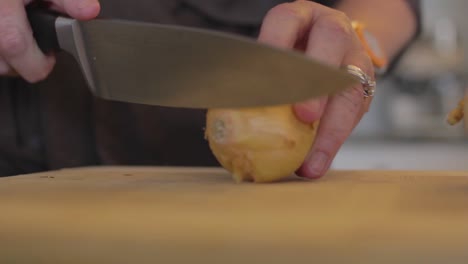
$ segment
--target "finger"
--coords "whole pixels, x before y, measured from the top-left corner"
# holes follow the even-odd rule
[[[274,7],[268,12],[263,21],[258,39],[261,42],[273,45],[274,46],[282,48],[293,48],[300,37],[307,29],[310,25],[312,17],[309,13],[310,10],[305,9],[296,3],[285,3]]]
[[[375,72],[373,66],[373,65],[369,56],[363,49],[358,49],[352,53],[349,54],[345,59],[344,63],[345,65],[350,64],[354,61],[360,61],[362,66],[360,68],[373,80],[375,80]],[[373,100],[373,96],[369,96],[371,97],[364,97],[363,102],[360,113],[356,119],[356,125],[359,123],[362,118],[369,110],[371,106]],[[363,97],[364,95],[364,87],[361,86],[363,90]]]
[[[279,5],[269,11],[265,18],[260,31],[259,40],[261,42],[267,43],[280,48],[293,48],[304,39],[303,37],[309,29],[313,20],[313,5],[306,2],[299,1],[294,3],[287,3]],[[318,119],[322,113],[326,103],[326,97],[317,100],[313,100],[296,104],[294,108],[298,118],[304,122],[310,123]]]
[[[365,102],[363,94],[363,89],[361,85],[357,85],[338,94],[330,98],[318,129],[314,144],[308,156],[301,167],[298,171],[298,175],[310,178],[318,178],[324,175],[329,168],[331,163],[342,145],[349,136],[362,116]],[[357,60],[354,64],[362,69],[370,75],[372,75],[372,69],[370,61],[365,57],[361,57],[358,63]],[[344,63],[350,62],[345,59]]]
[[[67,14],[72,17],[76,19],[83,20],[87,20],[95,18],[99,14],[100,10],[100,4],[98,0],[47,0],[51,4],[50,8],[57,11]]]
[[[321,177],[326,172],[339,149],[355,127],[363,115],[367,102],[364,102],[362,86],[358,86],[351,88],[330,99],[324,114],[321,119],[321,123],[316,138],[315,143],[303,165],[298,172],[302,176],[313,178]],[[307,48],[307,55],[335,67],[355,63],[354,65],[362,68],[366,72],[373,77],[373,73],[370,60],[364,51],[361,44],[355,34],[350,21],[343,13],[337,12],[321,16],[316,20],[311,31]]]
[[[305,123],[312,123],[317,120],[320,119],[325,109],[328,99],[327,97],[319,97],[321,98],[306,101],[304,102],[294,104],[293,107],[295,113],[299,120]]]
[[[29,82],[35,82],[44,79],[50,73],[55,61],[53,57],[44,55],[35,42],[30,28],[22,1],[12,0],[0,0],[0,56],[19,74]]]
[[[351,22],[343,13],[337,12],[336,13],[323,15],[317,18],[310,32],[307,48],[306,55],[314,59],[318,60],[331,66],[337,68],[342,64],[345,55],[349,50],[350,45],[354,45],[357,39],[351,25]]]
[[[301,176],[311,178],[317,178],[322,176],[328,169],[339,148],[344,142],[354,127],[357,116],[361,109],[360,105],[350,100],[358,100],[356,96],[362,96],[360,89],[355,87],[338,96],[332,97],[322,117],[320,125],[318,129],[314,144],[308,156],[297,173]]]
[[[355,123],[354,127],[356,127],[362,119],[363,118],[365,114],[369,112],[370,108],[373,98],[374,97],[367,97],[369,98],[364,98],[364,102],[361,109],[360,113],[357,117],[355,121]]]
[[[349,20],[344,14],[336,12],[336,13],[319,16],[314,23],[309,35],[307,47],[306,51],[306,55],[312,58],[336,68],[340,67],[346,52],[349,48],[349,45],[355,43],[354,34]],[[299,119],[304,122],[310,123],[320,119],[327,102],[326,98],[320,98],[296,104],[294,108]]]
[[[337,26],[333,19],[330,10],[310,2],[304,1],[299,1],[292,3],[287,3],[279,5],[269,11],[265,18],[260,31],[259,41],[272,44],[278,47],[287,48],[292,48],[305,40],[308,45],[306,54],[311,57],[336,67],[340,65],[345,52],[347,33],[351,27],[346,25],[346,21],[340,22]],[[326,97],[303,102],[294,105],[294,109],[299,119],[304,122],[310,123],[320,118],[324,110],[326,103]],[[303,36],[310,32],[311,37],[307,37]],[[313,29],[309,31],[313,23]],[[340,19],[344,20],[341,16]]]

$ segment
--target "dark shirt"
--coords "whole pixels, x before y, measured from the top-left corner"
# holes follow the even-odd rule
[[[96,165],[218,166],[204,138],[205,111],[148,106],[106,101],[93,97],[90,93],[75,61],[68,54],[59,54],[56,67],[47,80],[37,84],[29,84],[19,78],[0,78],[0,176],[5,176],[71,167]],[[275,0],[240,1],[236,0],[101,0],[102,11],[100,17],[116,18],[200,27],[229,32],[255,37],[265,13],[274,6],[285,1]],[[315,1],[331,6],[337,1]]]

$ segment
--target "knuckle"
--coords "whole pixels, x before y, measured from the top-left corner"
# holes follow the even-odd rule
[[[340,93],[339,96],[342,97],[348,106],[348,111],[352,112],[353,113],[357,113],[360,109],[364,101],[363,93],[363,89],[362,85],[357,85]]]
[[[367,61],[371,62],[371,60],[370,56],[367,52],[364,45],[358,40],[356,40],[356,46],[355,44],[352,51],[358,54],[358,56],[361,56],[366,62],[366,67],[367,65]],[[367,74],[370,71],[366,71]]]
[[[348,25],[352,24],[351,23],[351,20],[346,13],[342,11],[336,10],[334,15],[335,15],[337,19],[343,22]]]
[[[3,26],[0,30],[0,51],[3,56],[8,57],[13,57],[23,53],[26,51],[27,47],[24,35],[23,34],[18,27],[14,26]]]
[[[349,38],[353,36],[353,32],[352,28],[349,23],[345,20],[336,15],[329,15],[331,16],[327,16],[322,19],[317,20],[316,25],[316,26],[329,33],[333,34],[342,38]]]
[[[317,144],[317,150],[321,152],[325,153],[329,155],[333,155],[332,150],[337,149],[344,143],[347,137],[347,131],[346,131],[342,129],[332,129],[325,134],[321,140],[321,144]]]
[[[360,51],[363,58],[363,69],[370,77],[374,78],[375,73],[374,68],[371,57],[370,56],[362,45],[361,46],[361,51]]]
[[[297,8],[297,6],[291,3],[284,3],[278,5],[274,7],[268,11],[268,15],[272,17],[279,18],[291,19],[298,20],[302,20],[303,16],[303,12],[301,9]]]

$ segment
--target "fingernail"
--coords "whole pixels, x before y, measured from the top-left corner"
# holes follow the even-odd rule
[[[308,163],[308,173],[312,178],[319,177],[322,175],[328,163],[328,157],[325,153],[321,152],[316,152],[314,153],[313,153]]]

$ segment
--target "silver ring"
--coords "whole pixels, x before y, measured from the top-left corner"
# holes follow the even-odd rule
[[[375,93],[376,82],[360,68],[354,65],[348,65],[347,64],[346,69],[349,73],[358,78],[358,79],[361,83],[363,87],[364,93],[364,98],[373,97]]]

